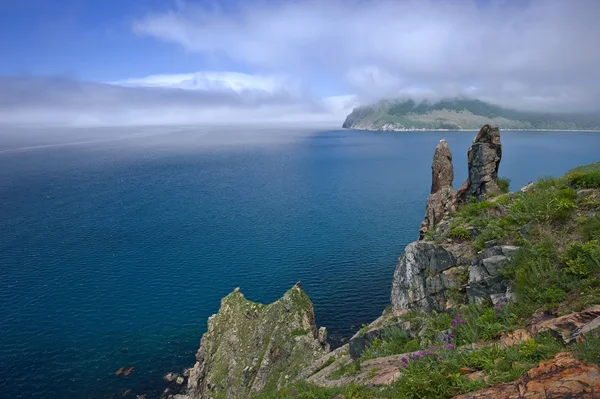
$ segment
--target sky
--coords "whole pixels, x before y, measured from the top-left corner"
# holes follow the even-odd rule
[[[353,107],[387,98],[439,99],[458,96],[481,99],[514,108],[547,111],[600,111],[600,23],[600,0],[208,0],[0,0],[0,123],[68,125],[258,124],[340,125]]]

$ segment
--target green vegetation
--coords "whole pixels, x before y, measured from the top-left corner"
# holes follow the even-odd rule
[[[338,379],[344,376],[348,376],[355,375],[359,373],[361,369],[359,360],[355,360],[357,361],[352,361],[341,365],[338,369],[335,370],[326,377],[332,379]]]
[[[499,178],[498,181],[498,186],[502,194],[503,193],[509,193],[510,179],[506,178]]]
[[[397,129],[447,129],[451,130],[464,129],[478,129],[484,124],[488,123],[507,129],[539,129],[544,130],[561,129],[568,130],[575,129],[596,130],[600,129],[600,119],[597,115],[589,114],[574,114],[523,112],[498,106],[477,100],[463,99],[449,99],[436,102],[422,102],[418,103],[413,100],[399,101],[382,101],[374,105],[355,108],[342,125],[346,128],[358,128],[379,129],[387,124],[391,124]]]
[[[470,237],[470,233],[469,232],[465,227],[461,226],[456,226],[450,231],[449,236],[454,239],[459,240],[466,240]]]
[[[322,388],[304,382],[296,383],[272,395],[258,395],[256,399],[281,399],[290,397],[306,399],[329,398],[342,394],[344,398],[396,398],[421,399],[450,398],[456,395],[501,383],[515,380],[539,362],[550,358],[563,349],[562,345],[550,335],[542,334],[535,338],[505,349],[493,345],[472,351],[458,350],[452,347],[437,348],[421,352],[403,360],[405,366],[399,379],[388,387],[374,388],[355,385],[339,388]],[[600,342],[592,341],[593,348],[575,348],[588,358],[598,358],[600,354]],[[356,361],[344,367],[336,376],[349,375],[348,372],[356,372]],[[480,378],[468,379],[462,371],[480,372]]]
[[[375,338],[367,348],[363,352],[361,356],[361,360],[367,360],[379,357],[418,351],[421,347],[419,341],[410,337],[406,330],[395,326],[391,326],[384,330],[381,338]]]
[[[451,216],[450,228],[427,232],[433,239],[471,242],[476,249],[483,249],[488,241],[503,245],[516,245],[520,247],[509,264],[501,270],[501,277],[514,288],[516,299],[499,298],[495,305],[456,302],[456,306],[448,312],[434,312],[410,311],[399,317],[409,326],[409,332],[398,326],[389,327],[363,351],[361,358],[364,368],[370,359],[399,354],[407,354],[401,376],[388,387],[366,387],[353,384],[339,388],[322,388],[302,382],[294,384],[271,396],[258,396],[262,399],[288,398],[330,398],[340,394],[345,398],[447,398],[478,389],[517,379],[539,362],[550,358],[560,351],[571,351],[577,358],[593,363],[600,363],[600,330],[585,334],[585,340],[566,346],[545,332],[517,345],[504,348],[495,343],[504,334],[526,327],[535,313],[544,312],[560,315],[582,310],[600,301],[600,163],[576,168],[560,178],[543,178],[528,192],[507,193],[493,201],[472,201],[463,205]],[[327,377],[332,379],[361,373],[361,363],[357,361],[344,364]],[[501,180],[500,191],[508,191],[509,180]],[[471,343],[488,344],[478,349],[467,349]],[[464,370],[477,374],[478,378],[466,378]],[[462,296],[458,288],[453,291],[458,297]],[[466,284],[466,272],[461,281]]]

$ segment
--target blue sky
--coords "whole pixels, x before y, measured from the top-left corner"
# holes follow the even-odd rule
[[[254,0],[250,1],[136,0],[2,0],[0,8],[0,121],[16,122],[34,112],[50,122],[75,121],[79,123],[193,123],[235,115],[236,121],[255,118],[338,123],[353,106],[388,98],[435,98],[458,96],[475,97],[513,107],[546,110],[582,110],[600,102],[600,50],[591,38],[600,36],[596,19],[600,12],[599,0],[327,0]],[[44,93],[45,104],[28,92],[33,86]],[[167,109],[170,116],[155,121],[155,109]],[[192,102],[195,108],[185,111],[185,102]],[[210,108],[212,94],[218,107]],[[52,109],[60,101],[61,109]]]

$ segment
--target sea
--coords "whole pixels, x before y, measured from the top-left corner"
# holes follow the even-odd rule
[[[333,345],[340,345],[364,324],[379,316],[388,303],[394,267],[406,244],[416,239],[431,181],[431,161],[437,142],[446,138],[453,154],[457,188],[467,177],[467,150],[476,132],[377,132],[266,127],[266,128],[187,127],[69,128],[0,128],[0,398],[116,398],[147,394],[147,398],[158,397],[164,386],[162,376],[191,367],[209,316],[219,311],[220,299],[238,286],[248,299],[264,303],[275,301],[299,280],[313,302],[318,326],[326,326]],[[499,176],[510,178],[513,191],[540,177],[564,174],[569,168],[599,160],[600,134],[591,132],[502,132],[503,153]],[[114,374],[118,369],[134,367],[128,376]]]

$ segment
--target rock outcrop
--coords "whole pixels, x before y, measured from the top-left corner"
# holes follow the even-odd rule
[[[472,245],[448,240],[440,242],[425,241],[425,234],[436,229],[435,238],[441,230],[446,237],[451,224],[449,218],[452,213],[456,212],[458,204],[474,196],[478,199],[484,199],[488,193],[498,191],[498,169],[501,157],[501,147],[499,129],[485,124],[477,135],[468,151],[468,163],[469,177],[459,191],[452,191],[453,174],[452,155],[445,140],[441,140],[436,147],[432,164],[432,180],[431,193],[427,200],[425,218],[421,226],[419,241],[408,244],[395,269],[392,287],[391,302],[393,311],[403,311],[413,309],[427,311],[436,310],[441,311],[453,306],[449,293],[459,291],[478,302],[494,301],[511,295],[510,289],[500,277],[499,272],[507,264],[518,248],[506,246],[491,246],[478,254],[474,253]]]
[[[399,258],[398,265],[395,270],[392,285],[391,305],[394,310],[417,309],[428,311],[445,309],[446,298],[444,294],[447,288],[457,288],[457,283],[449,278],[444,272],[456,266],[457,261],[453,254],[440,245],[425,241],[417,241],[407,245],[402,256]]]
[[[583,337],[589,332],[600,328],[600,305],[595,305],[581,312],[573,313],[559,317],[541,321],[532,325],[530,329],[532,333],[537,334],[542,332],[549,331],[561,339],[564,344],[570,344],[574,342],[583,340]]]
[[[570,353],[563,352],[556,355],[554,359],[541,363],[517,381],[496,386],[471,393],[458,396],[454,399],[520,399],[524,398],[533,399],[563,398],[592,399],[597,398],[600,391],[600,368],[596,365],[587,364],[573,358]]]
[[[468,179],[456,193],[459,202],[463,202],[468,201],[471,197],[475,197],[480,200],[486,198],[486,193],[499,192],[498,183],[498,170],[502,154],[502,145],[501,145],[499,128],[488,125],[484,125],[474,140],[468,151]]]
[[[324,329],[318,330],[315,323],[312,303],[298,284],[292,288],[279,300],[268,305],[249,302],[238,289],[222,299],[218,314],[211,316],[208,321],[208,330],[202,338],[200,348],[196,356],[197,361],[194,367],[190,370],[186,395],[177,397],[190,399],[217,398],[240,399],[249,397],[258,392],[271,392],[294,380],[299,373],[329,351],[329,346],[324,340],[327,334]]]
[[[431,192],[426,203],[426,213],[420,229],[420,239],[423,239],[426,232],[434,228],[452,212],[456,212],[455,203],[455,193],[452,187],[454,175],[452,160],[452,155],[446,140],[441,140],[438,144],[434,153],[432,165],[432,181]]]

